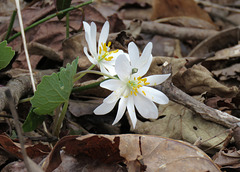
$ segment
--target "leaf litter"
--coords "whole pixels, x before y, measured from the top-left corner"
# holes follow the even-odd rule
[[[99,30],[107,18],[110,22],[112,35],[111,40],[113,50],[117,47],[127,50],[127,45],[132,39],[139,45],[140,49],[150,41],[154,42],[154,59],[147,75],[161,74],[165,60],[172,65],[173,84],[188,94],[194,96],[199,101],[203,101],[206,105],[239,117],[239,58],[237,40],[238,29],[230,29],[208,38],[201,42],[193,40],[181,40],[163,35],[154,35],[150,33],[143,32],[145,28],[141,23],[133,29],[126,27],[127,20],[137,17],[144,20],[156,19],[163,24],[186,28],[196,28],[216,30],[221,28],[216,21],[211,19],[205,7],[201,9],[192,0],[189,8],[187,3],[175,0],[167,6],[167,0],[159,4],[157,0],[149,1],[140,1],[134,0],[130,2],[100,1],[70,13],[70,38],[65,40],[65,17],[60,22],[56,17],[32,29],[26,33],[28,43],[38,43],[51,48],[50,50],[59,56],[65,66],[79,56],[78,70],[85,70],[91,65],[83,53],[83,49],[86,45],[83,32],[78,33],[82,28],[82,21],[95,21]],[[224,169],[239,168],[238,159],[239,159],[238,150],[235,146],[237,138],[231,139],[229,145],[225,145],[228,134],[228,128],[218,124],[203,119],[188,108],[183,106],[180,102],[171,102],[167,105],[159,107],[159,118],[155,120],[145,121],[139,115],[136,130],[131,129],[125,116],[115,127],[119,129],[111,132],[112,128],[100,130],[104,127],[103,123],[96,123],[99,119],[93,117],[92,111],[109,92],[104,92],[99,86],[82,92],[75,92],[70,96],[73,100],[68,109],[69,115],[66,116],[67,121],[75,123],[78,129],[84,126],[84,130],[94,131],[98,133],[115,134],[135,133],[127,135],[103,135],[67,136],[60,139],[53,149],[41,150],[45,152],[43,157],[37,154],[36,157],[42,157],[38,162],[47,171],[73,171],[80,170],[131,171],[141,170],[152,171],[160,170],[159,166],[168,171],[172,171],[176,169],[185,171],[198,170],[220,171],[215,163]],[[23,10],[25,27],[56,10],[53,4],[38,2]],[[26,68],[26,64],[21,47],[21,39],[16,39],[10,44],[18,55],[11,67],[16,68]],[[36,70],[48,56],[34,51],[31,56],[32,65]],[[7,152],[11,152],[17,158],[21,159],[17,148],[7,136],[2,136],[12,147],[1,146]],[[93,75],[87,75],[82,81],[89,83],[98,83],[98,77]],[[110,127],[117,111],[114,111],[103,117]],[[195,143],[202,150],[210,148],[207,152],[210,156],[214,155],[218,157],[214,162],[198,148],[191,145]],[[194,66],[187,67],[186,65],[189,59],[199,59],[204,57],[200,62],[196,61]],[[62,136],[68,135],[70,125],[65,122],[62,128],[67,130]],[[95,103],[90,96],[101,97]],[[9,165],[5,167],[14,170],[14,165]],[[214,56],[208,57],[206,56],[213,51]],[[180,142],[169,138],[187,141]],[[40,111],[51,112],[45,108]],[[18,31],[19,27],[14,27],[14,31]],[[160,5],[164,10],[158,10]],[[49,120],[46,125],[52,125]],[[38,144],[32,142],[33,147]],[[36,158],[29,153],[31,158]],[[35,152],[33,148],[28,149]],[[23,169],[24,165],[18,167]],[[189,164],[189,159],[193,160]],[[67,93],[70,94],[71,88]],[[44,155],[48,157],[43,159]],[[74,116],[75,120],[70,116]],[[98,130],[91,130],[93,128]]]

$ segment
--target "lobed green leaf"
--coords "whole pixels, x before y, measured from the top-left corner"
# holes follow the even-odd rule
[[[22,127],[24,132],[29,132],[35,130],[38,126],[42,124],[45,119],[45,116],[43,115],[38,115],[32,111],[34,110],[32,107]]]
[[[54,73],[50,76],[44,76],[41,83],[37,86],[37,89],[33,97],[30,102],[31,102],[33,108],[34,108],[33,112],[39,115],[43,115],[50,114],[61,104],[66,102],[68,100],[74,84],[73,80],[76,73],[77,68],[78,58],[73,61],[71,65],[67,64],[66,68],[61,68],[59,73]]]
[[[0,43],[0,70],[6,67],[10,62],[14,56],[15,52],[16,51],[12,50],[12,48],[7,46],[7,42],[6,40]]]

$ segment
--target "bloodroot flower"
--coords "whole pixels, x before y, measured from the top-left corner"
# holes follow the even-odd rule
[[[89,49],[91,55],[90,56],[87,50],[87,47],[84,47],[84,52],[91,63],[96,65],[100,68],[101,72],[106,73],[111,75],[115,75],[116,74],[114,66],[116,58],[119,54],[123,53],[123,51],[121,50],[110,51],[110,48],[111,42],[106,43],[109,33],[109,23],[110,22],[106,21],[102,28],[99,38],[98,42],[98,46],[97,48],[96,42],[96,38],[97,28],[95,23],[93,22],[92,21],[90,26],[87,22],[83,22],[84,27],[85,31],[85,38],[87,42]]]
[[[153,75],[142,78],[142,76],[146,74],[149,68],[152,61],[152,57],[151,53],[152,47],[152,43],[148,43],[148,44],[143,51],[142,55],[139,58],[139,54],[137,46],[132,42],[128,46],[129,55],[129,59],[126,54],[120,54],[116,60],[115,68],[118,78],[114,79],[110,79],[105,81],[100,84],[100,86],[109,90],[113,91],[108,97],[103,100],[103,103],[94,110],[94,113],[98,115],[103,115],[111,111],[119,100],[118,109],[116,117],[113,123],[113,125],[117,123],[122,117],[127,107],[127,109],[134,129],[137,121],[135,107],[142,117],[147,118],[156,119],[158,116],[158,108],[153,102],[160,104],[167,104],[169,101],[168,97],[160,91],[151,87],[162,83],[171,75],[169,74],[157,75]]]

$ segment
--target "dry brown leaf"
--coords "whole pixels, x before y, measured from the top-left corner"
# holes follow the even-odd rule
[[[210,138],[210,140],[201,144],[201,146],[209,148],[216,145],[221,142],[225,139],[227,135],[225,132],[226,128],[222,126],[203,119],[198,115],[194,114],[191,110],[179,104],[170,101],[167,105],[159,105],[159,119],[148,122],[142,122],[138,121],[136,127],[133,131],[140,134],[144,134],[157,135],[170,138],[176,139],[180,139],[188,142],[193,143],[200,138],[204,141]],[[220,149],[221,145],[216,148]],[[223,133],[219,136],[216,136],[221,133]]]
[[[185,1],[179,0],[170,0],[172,1],[166,0],[154,0],[153,3],[153,10],[151,18],[153,20],[160,18],[168,17],[181,16],[186,16],[199,18],[209,22],[212,23],[212,21],[208,14],[197,5],[194,1],[195,0],[183,0]]]
[[[184,67],[186,63],[186,59],[181,58],[167,57],[159,56],[157,56],[153,58],[152,63],[148,72],[147,75],[161,74],[162,68],[162,64],[165,62],[167,62],[171,64],[172,68],[172,76],[173,76],[177,73]]]
[[[215,155],[214,156],[213,158],[215,163],[222,167],[233,168],[233,169],[236,168],[240,168],[239,159],[240,161],[240,156],[239,151],[238,151],[234,148],[232,149],[226,149],[222,150]]]
[[[16,143],[12,141],[9,137],[3,134],[1,134],[0,137],[0,147],[10,153],[14,156],[20,159],[22,159],[22,156],[20,147],[19,143]],[[50,149],[47,145],[44,145],[40,143],[39,144],[33,145],[25,145],[26,147],[26,151],[29,157],[31,158],[35,158],[40,156],[47,155],[49,153]]]
[[[84,159],[89,158],[97,163],[104,165],[109,164],[110,166],[121,162],[126,164],[129,171],[140,171],[140,169],[147,171],[177,171],[181,172],[190,171],[209,171],[214,172],[220,171],[218,168],[205,153],[198,148],[186,142],[173,140],[156,136],[130,134],[120,135],[98,135],[91,134],[79,137],[77,136],[67,136],[61,139],[55,146],[50,154],[44,162],[44,168],[46,172],[49,172],[57,168],[62,162],[60,154],[60,150],[63,149],[66,154],[76,157],[80,157]]]
[[[93,114],[93,112],[96,108],[100,104],[102,103],[102,99],[97,99],[99,100],[90,100],[86,101],[70,100],[69,102],[69,106],[68,108],[69,110],[74,116],[79,117],[85,115]]]
[[[221,97],[228,97],[230,98],[235,96],[239,93],[239,89],[235,86],[230,87],[230,88],[225,86],[218,82],[213,78],[211,73],[204,67],[200,65],[194,65],[193,67],[180,72],[173,78],[173,82],[177,87],[182,89],[184,91],[189,94],[192,94],[199,95],[206,91],[217,95]]]
[[[168,17],[156,20],[156,22],[165,23],[166,23],[170,24],[184,27],[188,27],[204,29],[216,30],[216,26],[212,23],[208,22],[208,21],[197,18],[184,16],[178,16],[180,17],[176,16],[178,17]]]

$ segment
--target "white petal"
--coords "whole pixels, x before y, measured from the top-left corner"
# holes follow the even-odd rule
[[[111,79],[107,80],[101,83],[100,86],[103,88],[113,91],[118,89],[123,86],[122,81],[117,79]]]
[[[116,60],[115,67],[115,69],[117,74],[120,79],[120,80],[125,81],[127,80],[132,72],[132,68],[131,67],[128,59],[125,54],[121,54],[121,56],[120,54]]]
[[[106,103],[104,102],[94,110],[94,113],[97,115],[103,115],[109,113],[114,107],[117,101],[116,102],[110,103]]]
[[[151,67],[152,59],[152,55],[150,55],[150,56],[146,62],[141,64],[137,64],[136,67],[138,70],[136,74],[138,76],[143,76],[148,72],[150,65]]]
[[[133,96],[129,96],[128,99],[127,105],[127,109],[129,114],[129,116],[131,120],[133,128],[135,128],[137,120],[135,111],[134,104]]]
[[[140,94],[137,94],[137,96],[134,96],[134,103],[136,107],[136,108],[141,115],[142,116],[145,118],[147,118],[156,119],[158,116],[158,110],[156,106],[152,101]]]
[[[160,75],[153,75],[146,77],[148,83],[150,83],[149,86],[153,86],[158,85],[162,83],[167,79],[168,79],[171,74],[164,74]]]
[[[83,21],[84,28],[85,32],[85,38],[89,46],[89,40],[90,30],[90,26],[87,22]]]
[[[127,98],[121,98],[119,102],[118,109],[118,111],[115,119],[112,125],[116,124],[122,117],[126,109],[127,103]]]
[[[134,42],[130,42],[128,45],[128,51],[131,63],[131,65],[134,69],[136,66],[137,62],[139,59],[139,52],[138,48]]]
[[[84,52],[87,57],[91,63],[96,65],[97,64],[97,60],[88,54],[87,47],[84,47]]]
[[[151,56],[152,48],[152,44],[153,43],[149,42],[144,49],[141,56],[140,57],[139,62],[142,63],[146,63],[150,57]]]
[[[101,72],[107,74],[111,75],[110,74],[108,70],[107,72],[107,70],[101,62],[98,64],[98,65],[100,69]],[[105,76],[103,77],[107,78],[109,77]]]
[[[91,33],[90,31],[91,35],[90,37],[91,41],[92,49],[93,52],[91,52],[95,54],[92,54],[96,57],[97,57],[96,44],[96,34],[97,30],[96,25],[94,22],[91,22]]]
[[[114,66],[107,63],[102,63],[105,68],[107,69],[111,76],[112,74],[112,76],[116,75],[115,67]]]
[[[108,103],[112,103],[118,101],[118,100],[120,97],[118,93],[114,92],[112,92],[109,96],[104,99],[103,102]]]
[[[108,37],[109,31],[109,23],[110,22],[106,21],[103,26],[99,37],[98,48],[98,52],[99,50],[100,45],[101,47],[101,43],[104,43],[102,44],[106,43]]]
[[[150,87],[143,86],[143,88],[142,86],[139,90],[139,94],[140,93],[152,101],[153,101],[159,104],[167,104],[169,101],[168,97],[165,94],[158,90]],[[144,93],[141,92],[144,91]]]

